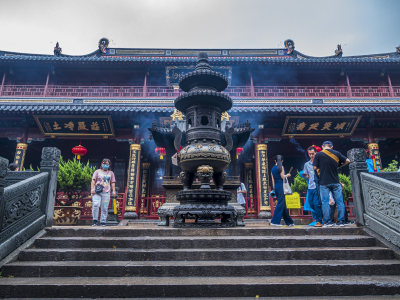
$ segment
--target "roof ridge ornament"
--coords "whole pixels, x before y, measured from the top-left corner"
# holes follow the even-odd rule
[[[100,53],[105,54],[107,53],[107,51],[109,44],[109,39],[102,37],[99,41],[98,46]]]
[[[289,39],[287,39],[286,41],[285,39],[284,45],[287,51],[286,54],[289,55],[293,55],[293,53],[295,49],[295,45],[293,40]]]
[[[342,58],[343,52],[343,51],[340,43],[339,45],[338,43],[337,48],[335,51],[335,56],[340,58],[341,56]]]
[[[62,48],[59,46],[59,42],[57,41],[55,46],[54,49],[54,55],[56,56],[60,56],[62,52]]]

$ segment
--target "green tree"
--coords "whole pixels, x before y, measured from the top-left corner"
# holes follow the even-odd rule
[[[90,166],[89,161],[85,164],[75,158],[72,160],[64,161],[61,156],[60,160],[58,178],[58,189],[63,192],[68,196],[68,201],[60,201],[59,205],[60,204],[66,205],[70,205],[76,201],[79,200],[82,195],[82,192],[87,191],[90,187],[92,176],[96,169],[93,165],[93,167]]]
[[[392,160],[392,162],[388,164],[388,166],[381,171],[386,172],[397,172],[399,168],[399,166],[398,168],[399,162],[395,160]]]

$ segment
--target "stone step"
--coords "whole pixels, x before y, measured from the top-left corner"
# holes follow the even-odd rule
[[[151,261],[158,260],[162,261],[181,260],[243,260],[322,260],[336,260],[340,259],[347,260],[386,259],[395,259],[393,251],[382,247],[333,247],[329,248],[323,247],[318,248],[242,248],[234,249],[214,248],[192,249],[128,249],[86,248],[76,249],[72,248],[50,249],[27,249],[20,252],[18,259],[21,261],[83,261],[87,260],[96,261]]]
[[[167,297],[205,297],[209,299],[213,297],[266,297],[313,296],[317,295],[324,296],[334,296],[391,295],[400,294],[400,276],[303,276],[295,278],[291,276],[257,277],[141,277],[95,277],[89,278],[85,277],[67,278],[50,277],[40,278],[0,278],[0,298],[10,297],[33,298],[45,297],[50,298],[57,298],[61,297],[70,298],[74,297],[79,298],[103,298],[107,297],[114,298]]]
[[[131,228],[115,226],[116,227],[96,227],[86,226],[66,228],[65,226],[53,227],[47,229],[47,236],[60,237],[72,237],[76,236],[85,237],[104,236],[113,237],[128,237],[151,236],[281,236],[294,235],[298,236],[305,235],[365,235],[364,231],[359,227],[353,226],[339,227],[336,226],[324,228],[318,228],[307,226],[283,227],[270,227],[265,224],[265,227],[257,228],[249,228],[203,229],[196,229],[186,228],[184,229],[163,227],[149,228]]]
[[[252,236],[200,236],[194,237],[190,236],[142,237],[45,237],[37,239],[32,247],[37,248],[126,248],[143,249],[156,248],[163,249],[168,248],[172,249],[187,248],[264,248],[268,247],[272,248],[299,247],[367,247],[376,245],[376,240],[372,237],[360,235],[342,235],[338,236],[316,235],[309,236],[259,236],[256,238]]]
[[[257,299],[264,300],[390,300],[399,299],[399,295],[382,295],[380,296],[376,295],[372,296],[368,296],[362,295],[364,296],[322,296],[314,297],[310,296],[302,297],[256,297]],[[254,300],[255,297],[207,297],[207,300]],[[77,298],[73,297],[73,298],[67,297],[69,298],[57,298],[57,300],[93,300],[93,298]],[[204,300],[204,297],[184,297],[184,300]],[[141,299],[150,300],[159,300],[161,297],[151,297],[141,298]],[[162,300],[175,300],[180,298],[174,297],[163,297]],[[107,298],[107,300],[124,300],[127,298]],[[5,298],[8,300],[21,300],[26,298]],[[30,300],[43,300],[43,298],[30,298]],[[137,297],[133,299],[138,299]]]
[[[19,261],[8,264],[2,268],[2,276],[27,277],[96,277],[103,274],[109,277],[144,276],[152,277],[185,276],[235,276],[239,275],[244,276],[294,276],[340,276],[357,275],[361,276],[390,275],[400,275],[400,260],[281,260],[279,261],[166,261],[136,261],[132,262],[122,261],[43,261],[39,262],[33,261]]]

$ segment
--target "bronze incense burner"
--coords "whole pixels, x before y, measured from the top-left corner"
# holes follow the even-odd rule
[[[232,101],[230,97],[222,93],[228,86],[228,80],[221,74],[211,70],[206,53],[200,53],[195,70],[185,75],[179,82],[180,87],[185,93],[175,99],[175,107],[186,116],[186,145],[178,152],[178,162],[181,169],[180,177],[184,187],[182,191],[177,192],[176,198],[181,203],[174,208],[174,227],[231,227],[235,226],[236,211],[228,202],[232,196],[230,192],[223,190],[223,185],[227,175],[225,171],[231,160],[229,151],[221,143],[221,114],[232,107]],[[200,188],[196,189],[191,188],[196,177],[201,183]],[[214,182],[215,188],[211,189],[210,182],[211,178]]]

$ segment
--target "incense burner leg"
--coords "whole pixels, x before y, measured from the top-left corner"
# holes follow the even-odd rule
[[[183,185],[184,190],[187,190],[191,188],[194,178],[194,173],[186,171],[181,171],[179,176]]]
[[[213,178],[216,188],[219,190],[223,190],[223,185],[225,182],[227,177],[227,173],[225,172],[216,172],[213,174]]]

